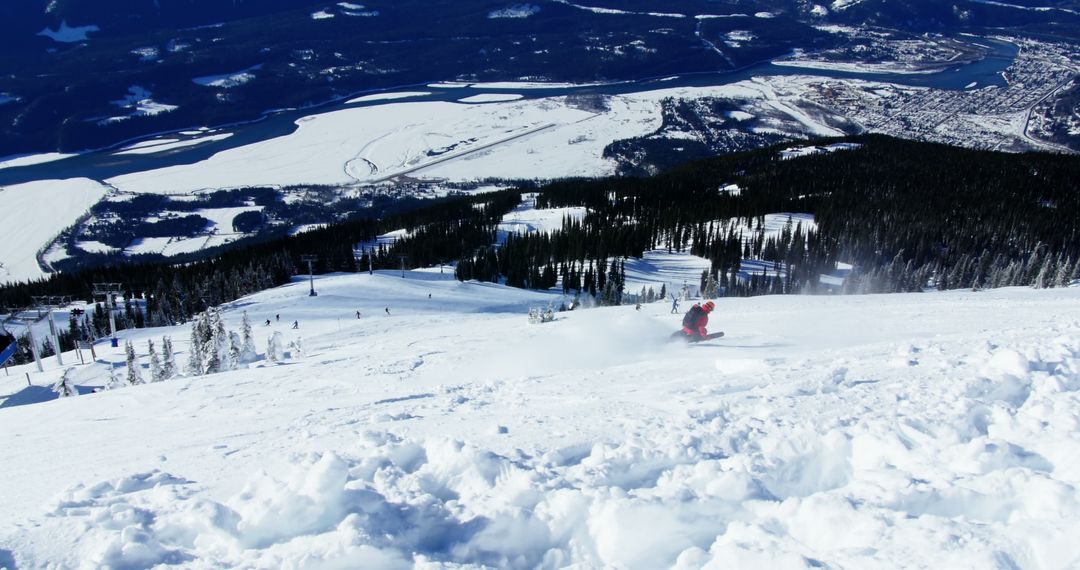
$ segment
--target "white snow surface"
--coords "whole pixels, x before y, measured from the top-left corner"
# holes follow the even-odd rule
[[[430,95],[431,92],[422,92],[400,92],[378,93],[356,97],[345,102],[348,104],[376,101],[400,99]]]
[[[43,153],[38,154],[11,156],[4,158],[0,158],[0,169],[22,166],[26,166],[56,161],[77,155],[72,153]]]
[[[478,94],[457,100],[462,103],[487,103],[513,101],[521,99],[523,96],[519,94],[503,93],[489,93],[485,94]]]
[[[46,274],[37,263],[36,253],[56,237],[63,230],[72,224],[94,204],[106,195],[106,188],[95,181],[83,178],[62,180],[47,180],[0,187],[0,226],[3,230],[3,237],[0,241],[0,282],[17,281],[40,278]]]
[[[165,138],[139,142],[126,147],[114,153],[118,155],[133,154],[153,154],[206,143],[226,139],[233,135],[227,132],[186,139]]]
[[[603,156],[603,149],[614,140],[646,135],[661,127],[660,101],[665,98],[727,97],[751,102],[754,106],[782,114],[816,135],[831,136],[844,134],[797,107],[785,83],[757,78],[729,85],[705,88],[670,88],[608,97],[608,110],[597,113],[578,109],[564,97],[528,99],[474,105],[444,102],[389,102],[379,105],[333,111],[298,119],[298,129],[291,134],[223,151],[199,163],[138,172],[112,178],[107,181],[125,192],[188,192],[202,189],[270,184],[277,185],[375,183],[402,175],[460,181],[488,178],[552,178],[613,175],[616,164]],[[432,84],[433,88],[453,88],[452,84]]]
[[[252,72],[261,69],[261,63],[241,71],[209,76],[204,76],[193,78],[192,81],[197,84],[203,86],[227,89],[236,87],[255,79],[256,75]]]
[[[525,234],[539,232],[551,232],[562,228],[564,219],[582,220],[587,212],[585,207],[568,207],[545,209],[539,209],[535,208],[536,193],[522,194],[522,202],[513,210],[505,215],[498,226],[498,230],[501,234],[500,241],[505,241],[505,235],[510,233],[519,234]]]
[[[851,297],[799,296],[721,299],[710,328],[727,330],[725,339],[691,347],[663,342],[680,321],[667,303],[572,311],[545,325],[526,325],[525,310],[560,296],[457,281],[433,271],[326,276],[315,281],[319,297],[308,297],[306,280],[238,300],[224,310],[229,327],[236,329],[242,309],[251,314],[259,348],[274,331],[305,346],[274,365],[262,359],[246,369],[21,406],[61,374],[51,358],[26,389],[21,367],[0,381],[5,392],[17,392],[0,406],[0,431],[3,435],[0,547],[17,568],[55,567],[676,568],[987,568],[1070,568],[1080,563],[1074,541],[1080,530],[1080,319],[1080,289],[1025,289]],[[179,351],[187,350],[187,329],[123,331],[145,357],[145,340],[171,333]],[[80,390],[105,382],[102,362],[72,372]],[[98,345],[100,360],[120,362],[123,352]]]

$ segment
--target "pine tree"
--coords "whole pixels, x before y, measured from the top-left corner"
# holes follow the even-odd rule
[[[163,380],[163,372],[161,360],[156,350],[152,340],[148,340],[148,354],[150,371],[151,381],[155,383]]]
[[[707,279],[706,279],[702,294],[705,299],[714,299],[718,297],[717,281],[713,273],[709,272]]]
[[[282,348],[282,336],[280,332],[275,332],[269,337],[268,341],[266,355],[266,359],[271,362],[278,362],[283,359]]]
[[[79,395],[77,390],[72,383],[70,377],[75,368],[71,367],[66,370],[58,381],[52,386],[52,391],[58,395],[58,398],[64,398]]]
[[[304,350],[302,341],[302,337],[298,337],[293,341],[289,344],[290,352],[290,358],[294,359],[298,358],[302,358],[304,355]]]
[[[141,365],[135,352],[134,346],[131,341],[126,341],[125,346],[127,370],[126,381],[128,385],[138,385],[144,383],[141,372]]]
[[[202,335],[204,328],[204,315],[200,314],[192,322],[192,328],[190,338],[190,346],[187,367],[187,373],[190,375],[199,375],[203,373],[203,356],[202,352],[205,341]]]
[[[161,371],[161,377],[162,381],[171,379],[176,376],[177,370],[171,337],[165,335],[162,341],[163,361]]]
[[[202,320],[206,323],[202,346],[202,374],[213,374],[221,371],[225,353],[223,349],[226,345],[227,339],[219,314],[214,309],[206,311]]]
[[[117,373],[116,368],[112,363],[110,363],[108,375],[108,381],[104,388],[107,390],[113,390],[128,386]]]
[[[238,362],[243,363],[248,363],[253,362],[257,359],[257,355],[253,335],[251,322],[246,311],[242,313],[241,328],[241,333],[242,341],[240,351],[240,358]]]
[[[242,342],[239,334],[231,330],[228,334],[229,341],[228,360],[228,364],[227,369],[231,370],[236,369],[238,365],[242,362],[242,350],[241,346]]]
[[[1067,287],[1071,282],[1071,276],[1075,267],[1071,259],[1067,259],[1060,263],[1059,262],[1057,274],[1056,273],[1054,280],[1054,287]]]

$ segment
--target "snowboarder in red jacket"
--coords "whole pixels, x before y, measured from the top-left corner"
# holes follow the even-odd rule
[[[710,300],[702,304],[695,304],[691,308],[684,316],[682,330],[675,334],[682,334],[688,342],[695,342],[707,339],[708,335],[707,328],[709,315],[715,307],[715,303]]]

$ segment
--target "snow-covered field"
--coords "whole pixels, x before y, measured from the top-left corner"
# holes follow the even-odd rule
[[[790,78],[758,78],[729,85],[705,88],[670,88],[608,97],[606,111],[583,111],[563,97],[508,101],[510,94],[478,95],[465,100],[481,104],[389,101],[385,104],[327,112],[300,119],[295,133],[221,152],[197,164],[170,167],[118,176],[107,181],[122,190],[136,192],[173,192],[255,185],[347,184],[376,182],[401,175],[461,181],[489,178],[555,178],[614,174],[615,162],[602,156],[605,147],[616,140],[646,135],[660,127],[660,101],[666,98],[724,97],[736,99],[756,114],[773,114],[811,133],[826,136],[843,134],[792,104],[799,99],[798,90],[789,89]],[[388,98],[396,94],[375,94],[352,101]],[[438,84],[431,87],[452,88],[454,84]]]
[[[669,568],[1071,568],[1080,564],[1075,538],[1080,532],[1080,289],[1025,289],[854,297],[794,296],[720,300],[710,329],[727,331],[726,338],[693,347],[663,342],[680,321],[666,303],[572,311],[544,325],[526,325],[525,311],[561,296],[455,281],[434,271],[327,276],[316,280],[319,297],[308,297],[306,280],[238,300],[224,314],[234,330],[244,309],[251,315],[260,352],[273,330],[291,341],[303,334],[303,350],[275,365],[261,359],[252,368],[31,404],[60,373],[52,359],[27,389],[22,368],[0,378],[3,393],[15,393],[0,406],[5,461],[0,462],[0,564],[12,567],[365,567]],[[83,391],[103,383],[107,362],[121,362],[121,352],[98,344],[99,362],[71,373]],[[171,333],[180,352],[187,350],[187,326],[168,330],[125,331],[145,355],[145,340]]]
[[[0,241],[0,282],[35,279],[45,275],[36,260],[35,253],[86,212],[105,195],[106,189],[100,183],[87,179],[70,179],[66,180],[51,180],[0,187],[0,226],[3,230],[3,237]]]

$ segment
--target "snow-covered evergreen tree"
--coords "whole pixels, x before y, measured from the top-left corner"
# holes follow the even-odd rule
[[[192,322],[190,346],[188,357],[187,370],[188,375],[199,375],[203,373],[203,356],[202,352],[204,343],[203,332],[205,328],[204,323],[204,316],[200,313]]]
[[[148,355],[150,371],[151,382],[159,382],[163,380],[163,372],[162,363],[152,340],[148,340]]]
[[[131,341],[126,341],[125,346],[127,370],[126,380],[128,385],[138,385],[144,383],[141,372],[141,365],[135,352],[134,346]]]
[[[162,380],[168,380],[176,376],[177,370],[172,344],[171,337],[165,335],[162,340],[163,364],[162,362],[161,377]]]
[[[710,271],[705,281],[705,285],[702,292],[703,297],[707,299],[715,299],[718,295],[718,283],[713,273]]]
[[[266,356],[267,360],[271,362],[278,362],[283,359],[282,336],[280,332],[274,332],[269,338],[267,347]]]
[[[246,311],[242,315],[240,335],[242,339],[239,363],[246,363],[254,362],[257,358],[257,354],[253,334],[251,322]]]
[[[290,358],[296,359],[297,358],[301,358],[304,356],[304,352],[303,345],[301,336],[297,338],[289,343],[289,350]]]
[[[78,395],[78,392],[73,385],[70,377],[75,368],[73,367],[67,369],[58,381],[52,386],[52,391],[56,393],[59,398],[64,398]]]
[[[227,362],[228,338],[219,312],[215,309],[210,309],[205,314],[206,330],[208,334],[204,337],[202,353],[203,358],[202,374],[213,374],[227,369]]]
[[[228,360],[228,370],[236,369],[238,365],[242,362],[242,350],[241,346],[242,342],[239,334],[231,330],[228,334],[229,341]]]
[[[107,390],[113,390],[128,386],[117,373],[116,367],[110,362],[109,370],[108,381],[104,388]]]

